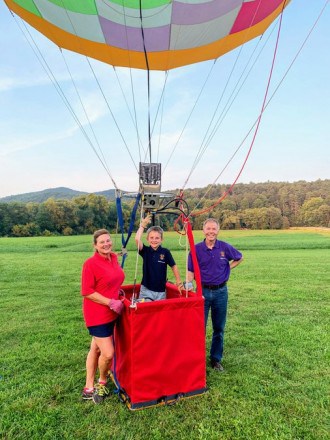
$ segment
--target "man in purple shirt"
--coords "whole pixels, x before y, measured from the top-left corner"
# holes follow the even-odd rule
[[[221,363],[223,354],[224,334],[227,311],[228,295],[227,282],[230,276],[230,271],[244,260],[241,253],[228,243],[216,239],[220,229],[219,222],[211,217],[203,222],[203,231],[205,239],[195,246],[200,271],[204,301],[205,328],[206,328],[209,311],[211,308],[211,315],[213,331],[210,353],[210,357],[211,367],[218,371],[223,371],[224,369]],[[188,261],[188,281],[194,280],[194,269],[192,261],[191,254],[189,254]]]

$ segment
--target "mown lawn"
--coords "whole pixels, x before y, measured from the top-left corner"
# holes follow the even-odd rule
[[[182,400],[178,404],[131,412],[113,394],[102,406],[79,401],[85,375],[84,365],[90,339],[84,326],[81,312],[80,275],[82,263],[92,252],[91,237],[0,238],[0,268],[1,310],[0,331],[1,338],[0,383],[0,439],[172,439],[329,439],[329,335],[330,231],[221,231],[221,237],[243,251],[245,260],[233,273],[229,285],[230,304],[225,344],[224,373],[219,374],[207,367],[208,393],[193,399]],[[173,233],[166,233],[165,245],[171,248],[183,275],[186,255],[184,239]],[[126,265],[126,283],[132,282],[135,276],[136,255],[132,241]],[[120,249],[120,237],[115,237],[116,249]],[[211,331],[208,327],[207,342],[209,346]],[[196,242],[203,236],[196,232]]]

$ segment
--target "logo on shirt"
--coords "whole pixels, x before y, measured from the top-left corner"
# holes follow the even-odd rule
[[[165,255],[164,254],[160,254],[159,257],[159,259],[163,261],[164,259],[165,261]]]
[[[220,257],[225,257],[225,252],[223,251],[220,252]]]

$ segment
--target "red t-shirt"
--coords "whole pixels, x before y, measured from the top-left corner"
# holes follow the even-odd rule
[[[124,273],[118,262],[117,255],[111,252],[111,260],[105,258],[96,252],[93,256],[86,260],[82,269],[82,273],[81,294],[84,296],[97,292],[110,299],[118,299],[119,290],[124,280]],[[119,316],[107,306],[95,302],[87,298],[84,298],[83,303],[83,311],[86,327],[104,324],[114,320]]]

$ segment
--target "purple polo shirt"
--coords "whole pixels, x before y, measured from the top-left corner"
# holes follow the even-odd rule
[[[205,240],[195,245],[196,252],[201,274],[201,280],[203,284],[216,285],[221,284],[229,280],[230,273],[230,262],[240,260],[242,257],[242,253],[229,244],[220,240],[216,240],[214,247],[210,249],[206,247]],[[191,254],[189,252],[188,261],[188,270],[194,273],[194,269]]]

